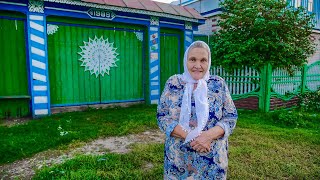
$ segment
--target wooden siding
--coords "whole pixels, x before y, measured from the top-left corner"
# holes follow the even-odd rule
[[[136,32],[143,33],[143,31],[138,30],[106,28],[91,26],[60,24],[55,24],[59,27],[57,32],[48,36],[49,72],[50,76],[51,105],[55,106],[59,106],[85,104],[102,103],[129,101],[144,100],[143,87],[143,42],[137,38]],[[118,54],[116,63],[117,67],[110,67],[109,75],[107,74],[97,76],[89,71],[85,71],[85,67],[82,64],[80,53],[82,50],[80,47],[85,45],[85,43],[96,38],[102,38],[112,44]]]
[[[0,12],[0,60],[1,64],[0,67],[0,71],[2,74],[0,77],[0,118],[4,117],[8,118],[13,117],[19,117],[28,115],[30,112],[29,104],[30,102],[30,98],[28,88],[28,81],[27,68],[26,55],[25,32],[25,18],[17,16],[5,16],[8,14],[4,12]]]
[[[176,33],[168,31],[163,30],[161,33],[160,38],[160,89],[162,93],[162,91],[166,82],[171,75],[182,73],[183,71],[183,60],[182,62],[183,57],[181,55],[182,40],[181,36],[177,31]]]

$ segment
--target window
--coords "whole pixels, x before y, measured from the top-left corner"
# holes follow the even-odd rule
[[[295,6],[293,6],[297,8],[301,6],[301,0],[295,0]]]
[[[313,11],[313,0],[308,0],[308,11]]]

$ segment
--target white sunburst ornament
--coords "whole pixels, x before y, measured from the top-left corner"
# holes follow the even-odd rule
[[[113,43],[109,43],[107,39],[103,39],[102,35],[101,38],[97,38],[96,35],[94,39],[89,38],[89,42],[84,42],[84,46],[80,46],[80,47],[82,51],[78,53],[81,55],[80,61],[83,63],[80,65],[85,67],[85,71],[90,71],[91,75],[94,74],[98,77],[100,73],[103,77],[105,73],[109,75],[110,68],[113,67],[117,67],[116,62],[120,60],[116,58],[118,54],[119,55],[116,51],[117,48],[113,48]]]

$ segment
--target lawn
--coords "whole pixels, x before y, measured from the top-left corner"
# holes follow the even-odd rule
[[[101,137],[124,135],[131,133],[136,133],[144,131],[149,128],[158,128],[155,119],[155,112],[156,106],[136,105],[128,108],[121,108],[119,107],[107,109],[93,109],[83,112],[76,112],[54,115],[40,119],[30,121],[26,124],[9,127],[4,126],[0,126],[0,155],[0,165],[31,156],[37,153],[48,149],[57,148],[75,141],[87,141]]]
[[[228,179],[320,179],[320,113],[313,113],[308,119],[312,118],[312,125],[302,127],[298,126],[285,126],[274,121],[272,114],[244,111],[239,111],[239,119],[235,131],[229,139],[229,164]],[[39,120],[32,121],[24,125],[9,127],[0,127],[1,145],[0,150],[1,156],[0,160],[2,164],[30,156],[43,150],[58,148],[75,140],[88,141],[103,136],[125,135],[131,133],[137,133],[149,129],[157,128],[155,116],[156,107],[140,105],[127,108],[118,108],[101,110],[94,109],[84,112],[79,112],[56,115]],[[80,155],[62,164],[44,168],[37,172],[34,179],[151,179],[162,179],[163,164],[163,144],[151,143],[147,145],[135,145],[132,151],[126,154],[120,154],[110,153],[100,156]]]

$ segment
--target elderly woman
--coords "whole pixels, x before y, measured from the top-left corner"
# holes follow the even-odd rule
[[[164,179],[226,179],[228,160],[228,138],[235,128],[237,117],[237,112],[225,82],[220,76],[212,76],[209,71],[211,62],[211,57],[210,50],[207,44],[201,41],[195,41],[186,51],[184,57],[184,73],[181,75],[173,75],[167,81],[161,97],[157,112],[158,125],[162,131],[166,134],[164,164]]]

